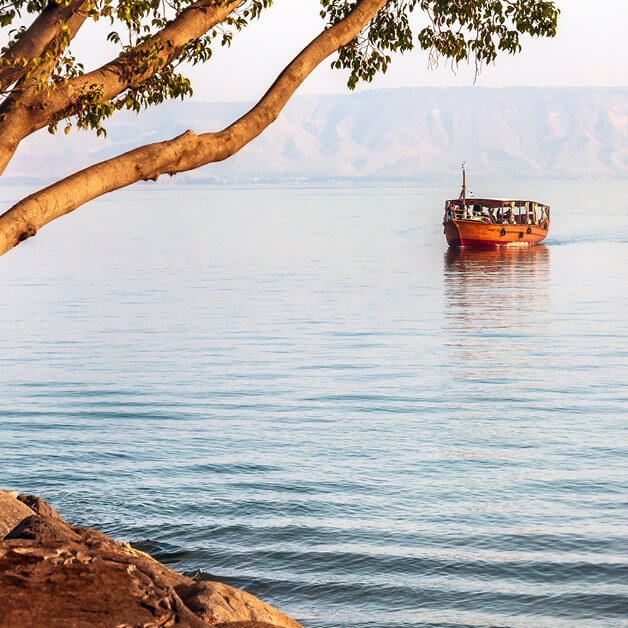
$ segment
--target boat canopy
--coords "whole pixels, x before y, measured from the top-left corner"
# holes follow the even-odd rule
[[[548,207],[546,204],[528,200],[506,199],[468,197],[464,199],[464,202],[468,206],[478,205],[491,208],[515,206],[525,206],[528,204],[533,204],[542,207]],[[461,205],[463,202],[463,198],[457,198],[446,201],[447,205]]]

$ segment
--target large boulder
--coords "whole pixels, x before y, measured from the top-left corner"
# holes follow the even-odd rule
[[[227,628],[302,628],[297,622],[246,592],[215,582],[196,582],[166,567],[148,555],[92,529],[72,526],[66,522],[45,501],[33,496],[23,496],[13,492],[0,491],[0,590],[2,594],[2,610],[0,614],[0,628],[47,626],[51,628],[118,628],[170,626],[197,628],[212,626]]]

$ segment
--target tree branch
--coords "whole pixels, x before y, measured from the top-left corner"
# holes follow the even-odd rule
[[[345,18],[319,35],[286,67],[260,101],[245,115],[221,131],[198,136],[191,130],[171,140],[147,145],[82,170],[22,200],[0,217],[0,255],[36,233],[45,224],[72,211],[88,201],[141,180],[156,180],[161,174],[182,172],[230,157],[256,137],[274,121],[299,86],[320,62],[353,39],[389,0],[361,0]]]
[[[5,103],[0,109],[0,141],[3,145],[0,151],[0,174],[4,171],[23,138],[48,125],[52,117],[63,111],[63,118],[71,116],[80,97],[95,86],[102,88],[102,101],[107,102],[132,85],[142,82],[154,74],[159,68],[175,59],[185,45],[201,36],[218,24],[222,22],[246,0],[234,0],[225,3],[221,0],[199,0],[184,10],[167,26],[146,42],[125,54],[89,73],[70,79],[50,93],[33,94],[29,96],[22,94],[18,102]],[[163,46],[156,58],[144,72],[135,71],[135,58],[153,47],[158,41]]]
[[[226,3],[220,0],[198,0],[180,13],[171,23],[148,40],[131,51],[87,74],[70,79],[62,88],[56,90],[46,102],[46,120],[41,120],[39,128],[46,125],[50,115],[69,110],[69,116],[78,96],[93,85],[103,86],[103,98],[104,102],[118,95],[131,85],[142,82],[154,74],[155,70],[166,65],[178,57],[183,47],[190,42],[200,37],[221,22],[247,0],[232,0]],[[136,70],[135,58],[150,50],[156,44],[160,44],[164,47],[159,51],[150,67],[142,72]]]
[[[30,26],[2,57],[3,61],[9,64],[0,67],[0,92],[6,92],[8,88],[27,73],[31,60],[42,55],[56,38],[61,34],[63,25],[68,25],[72,37],[74,37],[86,19],[87,14],[80,10],[86,5],[86,0],[72,0],[68,5],[51,3],[40,13]]]

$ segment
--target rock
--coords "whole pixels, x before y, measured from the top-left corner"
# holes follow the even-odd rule
[[[56,510],[39,497],[32,495],[17,495],[17,499],[29,507],[38,515],[42,515],[65,522],[62,518],[56,511]]]
[[[239,621],[237,622],[232,622],[217,624],[216,623],[215,628],[272,628],[275,626],[264,622],[254,621]]]
[[[216,582],[205,581],[196,583],[190,586],[179,586],[176,590],[187,606],[197,615],[210,624],[247,620],[255,622],[263,622],[284,628],[301,628],[299,624],[271,606],[262,602],[247,592]]]
[[[38,515],[34,514],[25,518],[5,536],[5,540],[16,539],[27,539],[36,540],[41,543],[47,543],[57,541],[66,541],[81,542],[81,537],[71,529],[61,518],[57,519],[44,515]]]
[[[51,628],[92,628],[179,627],[200,628],[219,625],[223,628],[302,628],[298,623],[246,592],[215,582],[196,582],[169,569],[145,553],[118,542],[95,530],[68,525],[46,502],[38,498],[0,491],[0,575],[0,590],[2,594],[0,628],[21,628],[45,626]]]
[[[22,520],[29,516],[34,514],[34,511],[27,505],[18,499],[18,493],[14,491],[8,491],[0,490],[0,539],[2,539]]]
[[[206,628],[207,624],[185,607],[172,588],[158,585],[150,573],[115,556],[103,556],[96,552],[84,549],[78,543],[52,542],[42,544],[32,540],[4,540],[0,545],[0,585],[3,592],[3,607],[0,625],[7,628],[46,626],[52,628],[71,627],[100,628],[119,626],[165,626],[182,625],[194,628]]]

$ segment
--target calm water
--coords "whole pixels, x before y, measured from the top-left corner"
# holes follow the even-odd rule
[[[554,184],[516,190],[552,204],[554,219],[547,245],[510,251],[447,251],[440,223],[442,200],[458,190],[420,189],[222,189],[138,188],[103,199],[52,225],[0,261],[0,433],[0,486],[44,496],[70,521],[97,527],[121,540],[130,540],[176,569],[240,586],[278,606],[310,628],[366,628],[427,626],[628,627],[628,184]],[[4,189],[3,204],[19,191]]]

